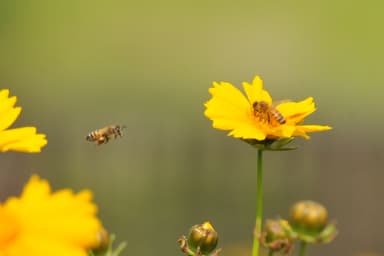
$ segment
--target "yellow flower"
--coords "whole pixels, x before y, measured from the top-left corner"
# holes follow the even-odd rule
[[[4,90],[0,90],[0,151],[5,152],[10,150],[31,153],[40,152],[42,147],[47,144],[47,141],[44,134],[36,134],[36,127],[25,127],[13,129],[6,129],[13,124],[19,115],[21,111],[21,107],[14,107],[17,100],[16,96],[9,97],[9,89]]]
[[[37,256],[49,255],[62,256],[87,256],[87,250],[97,245],[98,241],[98,233],[101,228],[101,224],[96,216],[97,208],[91,201],[92,195],[90,191],[84,190],[76,194],[69,189],[64,189],[52,193],[48,182],[34,175],[25,186],[21,196],[9,198],[4,204],[0,205],[0,256],[18,256],[22,255]]]
[[[231,84],[226,82],[214,82],[213,87],[208,90],[213,97],[205,104],[205,116],[212,120],[214,128],[222,130],[230,130],[228,135],[233,137],[247,140],[252,139],[259,141],[263,141],[267,139],[272,139],[287,138],[301,136],[308,139],[307,133],[311,132],[324,131],[332,128],[328,126],[312,125],[302,125],[304,118],[315,111],[315,107],[312,96],[300,102],[285,102],[273,107],[272,99],[269,93],[263,89],[263,83],[260,77],[256,76],[252,83],[244,82],[243,85],[246,97],[235,87]]]

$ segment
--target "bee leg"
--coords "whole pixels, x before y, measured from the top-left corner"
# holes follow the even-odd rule
[[[100,137],[96,142],[97,146],[98,145],[104,144],[108,142],[107,137]]]

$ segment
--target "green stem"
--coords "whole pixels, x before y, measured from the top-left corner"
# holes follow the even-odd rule
[[[124,249],[127,245],[127,243],[125,242],[121,242],[123,243],[120,243],[118,247],[114,250],[112,256],[119,256]]]
[[[300,243],[299,250],[299,254],[297,255],[301,256],[304,256],[306,253],[307,243],[305,241],[301,241]]]
[[[268,256],[273,256],[274,252],[274,251],[270,249],[268,253]]]
[[[262,218],[263,202],[263,198],[262,177],[262,164],[263,150],[259,149],[258,152],[257,176],[257,180],[256,184],[257,188],[256,211],[255,229],[254,234],[253,247],[252,252],[252,256],[258,256],[259,254],[259,237],[261,233],[262,227]]]

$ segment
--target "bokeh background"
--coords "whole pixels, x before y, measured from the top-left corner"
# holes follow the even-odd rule
[[[222,255],[250,255],[255,211],[256,151],[249,146],[212,128],[211,122],[203,116],[204,104],[209,98],[208,89],[214,81],[228,81],[240,86],[242,81],[251,81],[256,73],[263,78],[265,86],[276,99],[300,100],[314,95],[318,109],[306,123],[332,125],[334,130],[313,135],[311,140],[298,139],[294,143],[300,147],[297,151],[265,154],[265,217],[286,217],[291,204],[302,199],[316,200],[327,206],[331,220],[336,220],[340,232],[333,244],[310,247],[310,255],[346,255],[383,254],[383,150],[383,113],[384,5],[382,1],[199,1],[96,1],[5,0],[0,2],[0,88],[10,88],[11,94],[18,96],[18,105],[23,107],[23,112],[14,126],[36,125],[39,131],[47,134],[49,142],[41,154],[6,153],[1,155],[0,198],[4,201],[8,196],[19,194],[23,185],[34,172],[48,179],[54,188],[92,189],[100,209],[99,214],[106,227],[117,235],[119,241],[127,241],[128,245],[123,255],[181,255],[176,240],[194,224],[210,220],[220,235],[220,246],[224,248]],[[86,133],[109,124],[124,124],[128,127],[123,138],[99,147],[85,141]]]

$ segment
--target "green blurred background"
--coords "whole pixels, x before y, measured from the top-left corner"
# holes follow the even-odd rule
[[[210,220],[220,235],[219,245],[224,248],[222,255],[250,255],[255,209],[256,151],[247,145],[211,128],[211,122],[203,116],[204,102],[209,99],[208,89],[213,81],[228,81],[238,85],[243,81],[251,81],[256,73],[262,77],[266,88],[277,99],[301,100],[314,95],[318,109],[306,123],[332,125],[334,130],[313,135],[311,140],[297,139],[298,151],[265,154],[265,217],[286,217],[291,204],[300,199],[314,199],[327,206],[331,220],[336,220],[340,232],[333,244],[311,247],[310,255],[360,255],[365,252],[383,253],[383,166],[383,113],[384,3],[380,1],[201,1],[96,1],[2,0],[0,4],[0,87],[11,89],[11,95],[18,96],[18,105],[23,107],[23,112],[14,126],[36,125],[39,131],[47,134],[49,142],[41,154],[6,153],[1,155],[0,191],[2,200],[19,193],[23,185],[34,172],[49,180],[54,188],[93,189],[104,225],[129,245],[122,255],[181,255],[176,240],[194,224]],[[86,133],[109,124],[126,124],[124,138],[99,147],[85,141]]]

